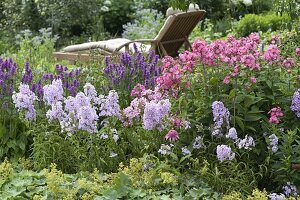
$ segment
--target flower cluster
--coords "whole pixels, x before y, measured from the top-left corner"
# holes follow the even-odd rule
[[[279,121],[278,117],[282,117],[284,116],[283,112],[282,112],[280,107],[275,107],[273,108],[267,113],[271,115],[269,121],[269,123],[279,124],[280,123],[280,119]]]
[[[222,131],[222,126],[224,123],[224,121],[227,128],[228,130],[229,128],[229,119],[230,115],[229,111],[224,105],[221,101],[214,101],[212,104],[212,108],[214,125],[212,133],[213,136],[223,136]]]
[[[294,196],[294,197],[298,195],[297,187],[289,182],[287,182],[287,185],[283,186],[283,192],[287,197]]]
[[[271,44],[271,46],[270,44],[267,50],[264,54],[264,59],[268,61],[270,63],[268,64],[272,64],[275,60],[276,61],[280,59],[280,51],[276,45]]]
[[[44,102],[48,105],[52,105],[58,102],[59,101],[63,100],[63,90],[62,83],[61,79],[56,79],[52,81],[52,84],[45,85],[43,88],[44,93],[44,97],[43,98]]]
[[[194,53],[187,51],[181,54],[180,54],[178,59],[173,59],[172,57],[168,56],[164,57],[162,64],[163,71],[162,75],[157,78],[156,81],[158,85],[161,90],[172,91],[175,96],[181,86],[181,84],[184,84],[183,87],[188,86],[189,82],[187,78],[189,73],[191,73],[194,68],[195,68],[196,64],[196,58]]]
[[[163,155],[168,155],[172,153],[172,150],[173,144],[168,145],[164,144],[161,144],[161,146],[159,150],[158,149],[158,153],[162,154]]]
[[[14,105],[15,103],[15,108],[17,108],[19,112],[24,111],[25,111],[25,117],[26,119],[31,121],[36,119],[36,111],[34,105],[34,104],[37,99],[36,95],[32,92],[27,84],[22,84],[22,82],[19,86],[19,92],[17,93],[15,92],[14,91],[12,97]]]
[[[149,130],[157,129],[161,131],[164,127],[162,121],[164,117],[168,116],[171,106],[171,104],[168,99],[164,99],[157,102],[153,101],[155,100],[146,103],[143,116],[143,125],[144,129]]]
[[[111,90],[108,95],[109,96],[99,96],[100,110],[99,116],[114,116],[119,118],[120,116],[120,115],[119,97],[116,91],[112,90]]]
[[[55,80],[61,80],[62,84],[62,88],[67,90],[66,91],[72,96],[76,96],[78,88],[79,88],[80,84],[78,78],[80,74],[80,70],[79,69],[73,70],[69,70],[68,68],[61,65],[56,65],[55,68],[55,73],[45,73],[42,78],[35,83],[32,84],[32,90],[41,98],[43,97],[44,93],[43,84],[50,82],[51,83]],[[45,85],[49,85],[51,84],[47,84]]]
[[[292,103],[290,107],[290,109],[294,112],[295,112],[296,115],[299,119],[300,117],[300,89],[299,89],[293,94]]]
[[[255,143],[253,137],[246,135],[244,139],[238,139],[236,140],[236,144],[239,149],[250,149],[255,146]]]
[[[192,46],[193,51],[198,59],[204,64],[210,66],[216,66],[220,63],[224,63],[230,66],[234,67],[234,71],[231,76],[235,77],[238,74],[240,66],[242,65],[252,70],[257,70],[261,68],[256,62],[260,55],[258,50],[258,46],[260,41],[258,34],[254,33],[248,37],[237,39],[232,36],[228,36],[227,40],[217,40],[209,44],[204,41],[199,40],[195,40]],[[224,82],[229,84],[230,79],[229,75]]]
[[[54,79],[51,84],[44,86],[44,96],[43,101],[52,108],[47,111],[46,116],[49,121],[58,120],[60,124],[62,132],[66,132],[70,135],[74,133],[77,130],[82,130],[86,131],[90,133],[94,133],[98,131],[97,126],[99,117],[108,116],[113,116],[120,117],[120,108],[118,102],[118,94],[114,91],[109,92],[108,96],[100,95],[98,96],[97,92],[92,84],[86,83],[84,87],[84,92],[78,92],[75,97],[69,96],[66,98],[63,97],[63,87],[61,79]]]
[[[149,104],[152,101],[151,105],[148,105],[148,107],[155,104],[158,104],[159,101],[164,100],[163,98],[163,94],[160,92],[158,86],[157,88],[156,86],[154,90],[148,89],[146,91],[144,86],[140,84],[137,84],[131,92],[133,96],[137,96],[136,98],[131,101],[130,106],[122,110],[121,119],[122,122],[125,127],[131,126],[133,124],[133,120],[142,116],[144,110],[147,103]],[[152,111],[155,112],[157,111]]]
[[[13,85],[14,87],[13,82],[14,84],[13,78],[15,75],[17,70],[17,66],[12,59],[8,59],[4,60],[0,58],[0,98],[4,98],[2,97],[7,95],[10,96],[11,96],[14,90]]]
[[[270,200],[285,200],[286,199],[284,194],[271,193],[271,194],[268,195],[268,196]]]
[[[278,151],[278,137],[274,134],[273,134],[269,136],[269,140],[272,152],[275,153]]]
[[[235,155],[236,154],[232,152],[231,147],[230,147],[226,145],[218,145],[217,148],[216,153],[217,151],[217,157],[220,162],[222,162],[226,160],[230,160],[234,159]]]
[[[135,44],[134,44],[136,52],[132,55],[127,52],[121,54],[119,58],[119,63],[112,63],[109,57],[106,57],[105,62],[106,66],[104,70],[104,74],[108,77],[112,85],[112,86],[116,86],[123,85],[120,83],[125,83],[127,90],[132,90],[132,86],[139,82],[143,84],[147,88],[155,88],[155,81],[157,77],[161,74],[161,68],[157,66],[159,57],[153,50],[149,53],[148,57],[145,57],[144,54],[137,49]]]
[[[30,84],[33,78],[32,70],[31,69],[29,65],[29,62],[26,62],[25,65],[25,72],[23,74],[22,81],[20,81],[24,84]]]
[[[194,139],[194,141],[192,145],[193,145],[193,149],[199,149],[203,147],[204,147],[203,138],[204,137],[198,136]]]

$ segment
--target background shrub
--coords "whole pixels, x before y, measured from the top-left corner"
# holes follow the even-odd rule
[[[274,13],[269,13],[265,15],[248,14],[239,21],[236,28],[236,32],[238,36],[246,36],[253,32],[258,32],[260,31],[265,32],[269,30],[274,31],[278,30],[281,28],[286,27],[287,23],[290,21],[290,17],[286,14],[281,16],[277,15]]]

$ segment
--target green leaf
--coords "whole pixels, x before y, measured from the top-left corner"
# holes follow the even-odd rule
[[[241,117],[235,116],[234,119],[237,124],[242,130],[244,133],[245,129],[245,126],[243,122],[243,119]]]
[[[236,97],[236,89],[235,88],[231,90],[229,94],[229,98],[232,99],[235,97]]]
[[[245,121],[253,122],[254,121],[260,121],[258,120],[262,119],[262,115],[258,114],[253,114],[249,113],[251,114],[247,113],[245,117]]]

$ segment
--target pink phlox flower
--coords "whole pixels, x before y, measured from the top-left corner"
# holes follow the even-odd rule
[[[285,58],[287,59],[283,60],[282,65],[287,69],[288,69],[295,66],[295,62],[293,58]]]
[[[300,56],[300,48],[297,47],[295,50],[295,54],[296,56]]]
[[[145,90],[145,86],[139,83],[138,82],[132,90],[130,95],[134,97],[140,97]]]
[[[255,57],[251,54],[247,54],[249,55],[243,55],[241,58],[241,63],[242,63],[248,68],[252,69],[256,67],[256,61]]]
[[[233,72],[231,74],[232,77],[236,77],[240,71],[240,68],[237,64],[234,68]]]
[[[249,39],[257,44],[261,43],[260,42],[260,37],[258,33],[254,32],[255,33],[251,33],[249,36]]]
[[[223,81],[224,84],[228,85],[230,82],[230,76],[226,76]]]
[[[173,117],[172,119],[171,117],[171,122],[175,128],[180,128],[181,126],[181,120],[177,117]]]
[[[271,46],[270,44],[267,50],[264,54],[264,59],[268,61],[270,63],[268,64],[272,64],[274,61],[278,61],[280,58],[280,51],[276,45],[271,44]]]
[[[277,36],[272,36],[271,40],[271,44],[275,44],[280,45],[281,43],[281,41],[279,37]]]
[[[255,84],[257,81],[256,77],[252,76],[251,78],[250,76],[250,82],[253,84]]]
[[[162,61],[162,65],[163,69],[166,69],[173,65],[175,61],[173,57],[169,56],[165,56]]]
[[[269,123],[279,124],[280,123],[280,119],[279,121],[278,117],[282,117],[284,116],[283,112],[282,112],[280,107],[275,107],[273,108],[267,113],[271,115],[269,119]]]

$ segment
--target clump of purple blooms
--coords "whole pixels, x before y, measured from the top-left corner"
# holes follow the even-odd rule
[[[54,104],[59,101],[62,101],[63,99],[63,93],[62,80],[60,79],[54,79],[52,82],[52,84],[45,85],[43,88],[44,94],[43,99],[46,104],[46,105],[50,105]]]
[[[164,99],[157,102],[153,101],[147,102],[145,106],[143,117],[143,125],[144,129],[149,130],[158,129],[160,132],[164,127],[163,122],[163,118],[167,116],[168,116],[169,112],[170,112],[171,104],[169,100],[168,99]]]
[[[217,151],[217,157],[220,162],[222,162],[226,160],[231,160],[235,158],[235,153],[233,152],[232,151],[230,146],[224,145],[218,145],[217,148],[216,153]]]
[[[224,105],[221,101],[214,101],[212,105],[212,108],[214,125],[212,133],[213,136],[219,136],[217,137],[223,136],[222,129],[222,125],[225,124],[228,130],[229,128],[229,121],[230,113],[229,111]]]
[[[274,134],[273,134],[269,136],[269,139],[272,152],[275,153],[278,151],[278,137]]]
[[[123,88],[131,91],[133,87],[137,83],[141,83],[147,88],[154,88],[156,79],[162,72],[161,68],[157,65],[159,57],[154,51],[149,52],[148,57],[147,57],[141,52],[136,49],[135,53],[131,54],[127,52],[121,54],[119,58],[119,62],[115,63],[111,62],[110,57],[106,57],[105,64],[106,66],[104,70],[104,73],[109,79],[113,88],[117,86],[124,85],[128,88]]]
[[[272,193],[267,196],[271,199],[269,200],[285,200],[286,199],[285,195],[281,193],[280,194],[274,193]]]
[[[161,146],[159,150],[158,149],[158,153],[160,153],[162,155],[170,155],[172,152],[172,147],[175,145],[171,144],[170,145],[162,144],[161,144]]]
[[[90,83],[86,83],[84,87],[84,92],[77,93],[75,97],[69,96],[66,98],[63,97],[63,84],[61,79],[54,79],[51,84],[44,86],[44,99],[45,104],[52,107],[47,111],[46,116],[49,121],[58,120],[60,124],[62,132],[67,132],[68,135],[72,135],[76,130],[82,130],[86,131],[90,133],[95,133],[98,131],[97,126],[99,117],[106,116],[115,116],[119,117],[120,113],[120,109],[118,99],[118,94],[114,91],[109,92],[108,96],[100,95],[98,96],[94,86]]]
[[[193,149],[199,149],[203,147],[204,147],[203,138],[204,137],[198,136],[194,139],[194,141],[192,145],[193,145]]]
[[[15,109],[16,107],[19,112],[25,111],[25,118],[30,121],[31,121],[36,119],[36,111],[34,105],[34,104],[37,99],[36,95],[32,92],[27,84],[22,84],[22,82],[19,86],[19,92],[17,93],[15,92],[14,91],[12,96],[13,102],[15,105]]]
[[[15,62],[11,59],[6,59],[4,60],[0,58],[0,98],[2,98],[5,96],[11,96],[14,90],[14,81],[13,79],[15,75],[17,70],[17,66]]]
[[[49,82],[51,82],[56,79],[60,79],[62,82],[62,86],[68,91],[70,95],[74,97],[77,93],[77,91],[80,85],[78,78],[80,74],[80,69],[70,70],[68,68],[61,65],[56,65],[55,68],[55,73],[53,74],[49,73],[45,73],[43,76],[43,77],[34,87],[38,89],[38,86],[43,82],[51,81]]]
[[[294,94],[292,100],[292,105],[290,107],[291,110],[295,113],[298,118],[300,118],[300,89],[298,89]]]
[[[283,186],[283,192],[285,195],[285,196],[289,197],[294,196],[295,198],[298,194],[297,187],[289,182],[287,182],[287,185]]]
[[[99,97],[100,101],[100,111],[99,116],[113,116],[120,117],[120,110],[119,101],[119,97],[117,92],[113,90],[111,90],[108,95],[109,96],[101,96]]]
[[[32,79],[33,81],[33,76],[32,71],[29,65],[29,62],[26,62],[25,65],[25,70],[22,77],[22,81],[20,81],[24,84],[29,84],[27,85],[31,84]]]
[[[229,138],[235,141],[238,139],[237,132],[235,128],[233,127],[228,130],[228,135],[227,133],[226,138]]]
[[[255,144],[253,137],[246,135],[244,139],[237,139],[236,144],[239,149],[252,149],[253,146],[254,148]]]

